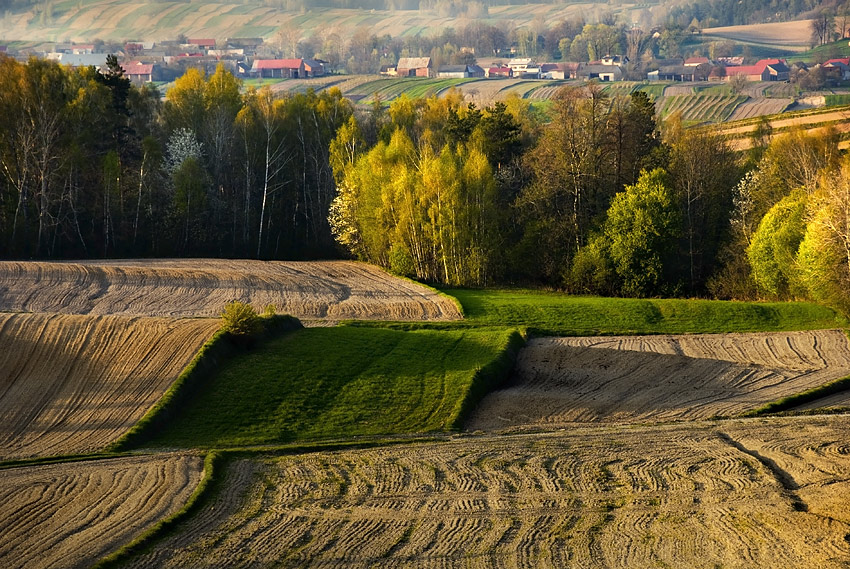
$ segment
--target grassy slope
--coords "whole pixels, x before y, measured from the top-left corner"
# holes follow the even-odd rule
[[[209,386],[192,401],[149,446],[212,448],[286,443],[296,441],[449,430],[457,424],[478,370],[493,363],[516,340],[510,329],[462,329],[449,331],[423,330],[404,331],[369,327],[308,328],[267,342],[242,356],[224,363],[210,380]]]
[[[485,325],[527,326],[531,333],[545,335],[647,334],[662,333],[713,333],[820,329],[846,326],[848,322],[830,309],[811,303],[764,303],[671,299],[626,299],[574,296],[551,292],[512,290],[492,290],[446,289],[445,292],[459,299],[465,311],[466,324]]]

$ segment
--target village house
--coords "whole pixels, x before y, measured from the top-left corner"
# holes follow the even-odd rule
[[[601,82],[608,82],[619,81],[623,79],[623,72],[619,65],[607,65],[595,63],[591,63],[580,67],[577,73],[577,77],[586,80],[591,80],[595,79]]]
[[[749,81],[786,81],[790,79],[790,70],[785,61],[778,59],[764,59],[751,66],[741,66],[727,67],[725,77],[727,81],[736,76],[742,76]]]
[[[675,66],[664,66],[654,71],[647,72],[647,79],[651,81],[678,81],[682,82],[687,81],[696,81],[697,70],[696,66],[680,65]]]
[[[490,67],[485,71],[485,76],[491,78],[511,78],[513,75],[511,68],[507,66],[493,66],[495,67]]]
[[[400,77],[433,77],[431,57],[401,57],[396,66],[396,74]]]
[[[460,78],[483,77],[485,76],[484,70],[480,67],[476,65],[443,65],[438,70],[438,77],[449,78]]]
[[[216,44],[215,39],[209,38],[197,38],[193,39],[191,38],[187,40],[186,45],[195,47],[202,52],[206,54],[211,50],[216,48]]]
[[[711,61],[705,57],[692,57],[685,60],[684,66],[689,67],[696,67],[702,65],[710,65]]]
[[[325,75],[325,63],[323,60],[303,59],[304,67],[306,76],[313,77],[319,77]]]
[[[823,66],[825,69],[832,70],[838,75],[840,80],[850,80],[850,58],[836,58],[824,62]]]
[[[262,78],[304,78],[308,76],[302,59],[255,59],[250,74]]]
[[[146,64],[138,61],[134,61],[123,65],[122,66],[126,76],[134,85],[141,85],[153,81],[154,67],[153,63]]]

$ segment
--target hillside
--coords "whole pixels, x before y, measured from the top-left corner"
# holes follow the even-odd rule
[[[131,39],[149,41],[171,40],[182,34],[192,37],[209,37],[219,39],[230,37],[257,37],[272,38],[282,28],[299,29],[305,37],[322,30],[335,30],[343,36],[349,36],[359,27],[367,27],[376,35],[389,34],[394,37],[438,33],[444,28],[465,25],[470,21],[466,17],[444,16],[429,10],[362,10],[327,8],[314,8],[303,11],[288,11],[259,3],[209,3],[197,1],[183,2],[166,1],[137,3],[124,0],[96,0],[92,2],[59,2],[50,4],[50,13],[34,8],[18,13],[8,12],[2,20],[3,39],[7,41],[90,41],[96,38],[115,41]],[[492,6],[485,17],[475,19],[491,24],[527,25],[536,19],[552,21],[595,11],[597,3],[584,4],[534,4],[518,6]],[[622,4],[613,13],[629,12],[635,4]],[[597,9],[607,12],[612,11],[608,3],[600,2]]]

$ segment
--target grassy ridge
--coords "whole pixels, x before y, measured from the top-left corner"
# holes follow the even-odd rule
[[[368,327],[307,328],[266,342],[238,358],[225,361],[203,389],[172,418],[162,432],[146,444],[150,446],[215,448],[275,444],[298,441],[438,431],[457,428],[468,410],[477,403],[477,398],[508,374],[513,361],[506,353],[518,350],[517,332],[509,329],[403,330]]]
[[[848,322],[832,310],[816,304],[803,302],[783,303],[766,303],[671,299],[630,299],[572,296],[559,293],[521,290],[491,290],[443,289],[446,293],[458,298],[464,308],[466,319],[463,325],[504,326],[527,326],[532,334],[569,336],[584,335],[685,333],[713,333],[804,330],[834,328],[847,326]]]
[[[166,428],[174,418],[179,416],[184,408],[197,392],[202,389],[207,378],[222,364],[240,353],[240,349],[236,347],[225,332],[219,330],[201,349],[156,404],[123,436],[108,447],[109,451],[119,451],[139,446],[158,434],[160,430]],[[302,327],[298,320],[289,316],[276,316],[263,319],[265,337],[272,337]]]

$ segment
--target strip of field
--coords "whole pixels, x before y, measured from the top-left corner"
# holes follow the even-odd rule
[[[7,569],[34,569],[64,567],[89,567],[100,557],[117,549],[147,527],[181,508],[201,480],[202,460],[196,456],[164,454],[155,456],[144,456],[63,464],[42,465],[10,469],[0,472],[0,565]]]
[[[848,558],[850,449],[845,441],[850,418],[820,417],[612,428],[581,428],[566,432],[502,437],[465,437],[450,442],[240,461],[230,464],[221,493],[176,533],[128,565],[137,568],[240,566],[265,567],[469,567],[474,568],[547,567],[620,568],[681,567],[697,568],[738,567],[840,568]]]
[[[793,302],[771,303],[673,299],[637,299],[573,296],[560,293],[514,289],[501,290],[445,289],[446,293],[455,297],[463,304],[466,325],[489,326],[526,326],[532,334],[551,336],[662,334],[753,332],[828,329],[847,326],[847,320],[828,308],[813,303]]]
[[[122,435],[151,408],[191,360],[199,348],[219,328],[219,322],[211,319],[171,320],[159,318],[139,318],[45,314],[0,314],[0,459],[92,452],[102,448]]]
[[[352,262],[268,262],[244,260],[173,260],[54,262],[0,262],[0,310],[86,314],[109,314],[183,317],[218,316],[226,303],[236,300],[252,304],[260,311],[267,305],[274,305],[278,311],[304,319],[440,320],[461,318],[460,313],[453,301],[413,282],[397,278],[374,266]]]
[[[503,428],[551,427],[578,422],[616,422],[690,420],[741,414],[770,402],[850,375],[850,342],[840,330],[785,333],[594,338],[543,338],[531,340],[519,356],[512,385],[487,395],[466,424],[469,430],[495,430]]]
[[[784,47],[792,51],[805,51],[810,48],[812,33],[811,20],[799,20],[797,21],[705,28],[700,33],[705,36],[711,36],[729,39],[741,42]]]
[[[143,444],[156,447],[215,448],[286,443],[296,441],[443,431],[459,428],[464,416],[486,391],[507,378],[520,337],[508,329],[467,329],[443,331],[423,330],[404,331],[365,327],[308,328],[266,341],[247,353],[223,363],[207,384],[161,432]]]

